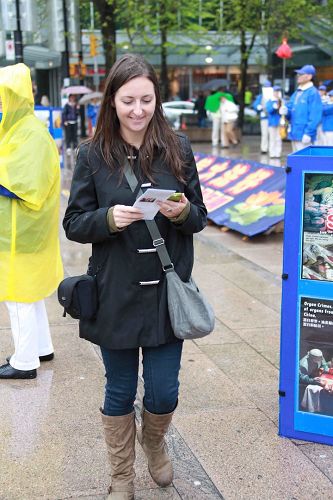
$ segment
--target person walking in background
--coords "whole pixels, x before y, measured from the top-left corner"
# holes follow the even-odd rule
[[[328,101],[327,86],[323,84],[321,84],[318,88],[319,93],[323,104],[324,104]]]
[[[323,139],[323,144],[321,145],[328,146],[333,146],[333,90],[330,90],[327,95],[328,100],[323,105],[322,123]]]
[[[320,146],[321,145],[325,145],[325,136],[323,131],[322,122],[321,120],[317,128],[317,132],[315,144],[316,145]],[[327,89],[326,85],[323,84],[318,87],[318,89],[321,99],[323,106],[329,101],[329,99],[327,95]]]
[[[261,140],[261,153],[266,154],[268,151],[269,138],[268,133],[268,120],[266,108],[266,105],[269,99],[271,99],[273,92],[272,86],[270,81],[266,80],[263,85],[261,93],[257,96],[252,105],[253,109],[259,114],[260,118]]]
[[[5,302],[9,312],[15,352],[0,368],[0,379],[31,379],[36,377],[40,361],[47,361],[53,359],[53,347],[45,305],[44,298],[54,292],[63,276],[63,272],[58,234],[60,194],[60,169],[58,152],[55,144],[46,128],[34,114],[34,102],[29,68],[23,64],[0,68],[0,225],[1,229],[0,248],[0,301]]]
[[[71,148],[76,149],[78,144],[78,136],[77,138],[78,130],[78,118],[80,110],[80,106],[77,104],[75,95],[69,95],[68,99],[68,103],[65,104],[62,114],[62,122],[65,132],[65,140],[66,144],[67,154],[71,154]]]
[[[234,103],[227,99],[226,97],[222,96],[220,109],[221,115],[221,119],[223,126],[223,148],[228,148],[230,143],[234,145],[238,144],[237,138],[235,132],[235,128],[238,116],[239,107]]]
[[[145,391],[143,402],[142,426],[138,433],[138,439],[147,457],[150,475],[159,486],[166,487],[173,481],[173,468],[166,449],[165,436],[178,403],[179,375],[183,342],[175,337],[170,322],[167,303],[166,277],[156,253],[141,211],[133,206],[136,196],[129,188],[124,172],[126,164],[137,177],[139,186],[154,183],[154,187],[161,189],[173,189],[183,194],[179,202],[167,201],[161,204],[156,221],[175,268],[182,280],[187,281],[191,274],[193,263],[193,234],[202,230],[206,224],[206,209],[203,202],[195,161],[188,139],[172,130],[163,114],[158,81],[153,68],[141,56],[128,54],[118,60],[111,69],[107,79],[95,135],[89,143],[80,146],[68,204],[63,223],[68,239],[83,243],[92,243],[92,256],[90,262],[90,272],[96,275],[99,299],[98,311],[94,320],[80,320],[80,336],[100,346],[106,373],[105,397],[102,412],[102,420],[111,468],[110,500],[130,500],[134,498],[135,425],[134,404],[137,388],[140,347],[142,351],[143,374]]]
[[[91,134],[92,136],[95,132],[98,116],[100,108],[100,100],[96,99],[92,99],[92,100],[89,104],[88,102],[87,111],[87,117],[89,118],[91,126]]]
[[[292,147],[293,151],[297,151],[313,144],[316,138],[317,128],[322,118],[322,110],[323,106],[319,92],[314,86],[312,80],[316,73],[314,66],[310,65],[306,65],[296,71],[298,84],[297,90],[293,93],[290,99],[286,104],[280,108],[280,114],[285,114],[290,123],[291,127],[288,138],[292,141]]]
[[[252,103],[253,98],[253,94],[251,90],[248,88],[246,88],[244,98],[244,103],[246,106],[250,106]]]
[[[269,141],[269,156],[271,159],[276,158],[280,158],[282,150],[282,141],[280,133],[280,122],[281,116],[279,112],[281,105],[282,100],[281,87],[279,86],[273,86],[273,97],[267,102],[266,107],[267,115],[268,119]]]
[[[49,99],[47,95],[43,95],[41,98],[40,105],[44,107],[50,107],[50,103]]]
[[[210,118],[212,122],[212,132],[211,139],[213,147],[218,147],[219,143],[223,144],[223,136],[221,124],[221,111],[220,113],[221,97],[222,93],[219,91],[213,93],[206,98],[205,104],[205,108],[208,113]]]
[[[197,111],[198,123],[198,127],[202,128],[206,127],[207,112],[205,108],[205,106],[206,98],[203,92],[204,91],[199,91],[198,96],[195,102],[194,110]]]
[[[234,99],[231,93],[227,91],[223,91],[219,90],[219,91],[213,93],[206,98],[205,107],[212,121],[212,146],[214,147],[218,146],[220,141],[222,147],[224,146],[223,139],[223,123],[221,117],[221,99],[223,95],[229,101],[234,103]]]

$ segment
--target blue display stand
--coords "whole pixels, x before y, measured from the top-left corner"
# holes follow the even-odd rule
[[[287,168],[283,269],[280,374],[280,411],[279,434],[287,437],[333,445],[333,181],[333,147],[315,147],[311,146],[288,156]]]
[[[61,117],[62,109],[59,107],[53,107],[35,106],[34,110],[36,115],[47,127],[51,135],[54,139],[57,145],[59,153],[60,159],[60,164],[62,168],[64,165],[62,148],[63,136],[63,131],[61,121]]]

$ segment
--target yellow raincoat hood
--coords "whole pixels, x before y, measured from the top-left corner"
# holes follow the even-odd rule
[[[53,292],[63,276],[62,264],[60,255],[59,236],[60,171],[58,150],[46,127],[34,116],[34,104],[30,71],[23,63],[0,69],[0,95],[3,116],[0,125],[0,185],[15,194],[19,199],[14,199],[0,195],[0,301],[34,302],[40,300]]]

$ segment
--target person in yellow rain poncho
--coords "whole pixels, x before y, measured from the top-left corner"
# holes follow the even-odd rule
[[[59,158],[56,146],[45,126],[35,117],[31,78],[29,68],[22,64],[0,68],[0,259],[0,301],[5,302],[10,316],[15,352],[0,369],[0,379],[27,378],[35,378],[41,361],[53,359],[53,348],[45,305],[43,299],[55,290],[63,276],[59,239],[59,227],[60,175]]]

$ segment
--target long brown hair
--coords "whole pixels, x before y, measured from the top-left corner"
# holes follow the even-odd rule
[[[133,155],[133,148],[125,142],[120,133],[120,125],[114,104],[115,93],[125,84],[136,77],[146,77],[153,83],[156,99],[156,107],[152,118],[147,128],[142,146],[139,151],[141,172],[152,180],[152,163],[158,149],[161,160],[165,161],[178,180],[184,181],[184,156],[180,144],[180,140],[170,127],[163,113],[161,99],[157,77],[153,68],[142,56],[133,54],[126,54],[117,61],[112,67],[107,78],[95,133],[91,144],[98,147],[104,159],[112,170],[124,168],[124,155]]]

